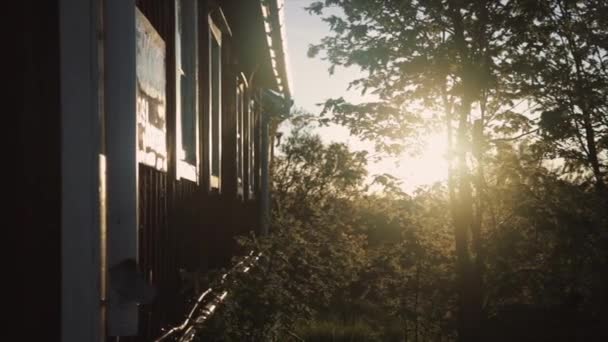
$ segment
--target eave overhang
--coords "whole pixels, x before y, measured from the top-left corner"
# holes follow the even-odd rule
[[[284,22],[284,0],[261,0],[260,2],[264,24],[264,28],[272,72],[274,76],[276,84],[276,90],[286,99],[292,98],[292,89],[291,80],[289,74],[286,33]]]

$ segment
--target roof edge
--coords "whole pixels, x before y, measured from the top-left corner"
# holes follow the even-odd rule
[[[288,65],[287,52],[287,47],[286,34],[284,22],[284,0],[260,0],[264,22],[264,26],[266,34],[266,39],[270,56],[271,65],[275,78],[279,92],[286,98],[291,98],[293,89]]]

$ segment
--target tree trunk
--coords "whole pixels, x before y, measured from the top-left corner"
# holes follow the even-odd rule
[[[471,259],[469,235],[474,231],[473,212],[472,179],[466,162],[468,146],[467,135],[469,131],[468,120],[470,116],[474,95],[478,90],[473,63],[471,63],[468,49],[464,37],[464,30],[463,21],[458,4],[451,8],[451,16],[454,28],[454,38],[462,65],[462,81],[463,91],[461,95],[461,104],[459,110],[459,121],[457,133],[457,184],[451,185],[457,187],[456,198],[452,199],[450,205],[454,223],[458,297],[458,316],[457,320],[458,342],[472,342],[481,341],[482,309],[481,284],[478,269]]]
[[[574,88],[577,94],[575,97],[575,103],[580,108],[582,113],[584,134],[586,148],[587,154],[587,161],[590,165],[596,181],[596,186],[597,190],[603,192],[606,190],[598,156],[595,134],[592,121],[592,114],[587,97],[586,89],[583,85],[588,76],[584,69],[580,53],[580,48],[573,36],[566,28],[562,30],[573,58],[576,78],[574,84]],[[563,14],[562,20],[571,25],[571,20],[570,9],[568,3],[559,3],[561,9]]]
[[[481,341],[481,323],[482,319],[481,300],[481,291],[477,267],[472,260],[469,246],[470,242],[469,236],[473,229],[473,202],[471,184],[471,176],[466,163],[466,152],[468,124],[467,119],[470,112],[471,102],[464,99],[461,110],[458,131],[458,146],[459,152],[457,170],[458,177],[457,190],[457,197],[451,205],[454,220],[455,238],[457,279],[459,300],[458,331],[458,341]]]

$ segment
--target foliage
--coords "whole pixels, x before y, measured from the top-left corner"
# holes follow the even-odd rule
[[[342,322],[324,321],[314,322],[309,325],[296,330],[298,335],[305,341],[313,341],[318,342],[327,341],[338,342],[342,341],[359,342],[364,342],[381,341],[374,332],[372,327],[363,322],[346,323]]]
[[[359,340],[364,341],[455,340],[458,309],[456,291],[455,253],[447,189],[441,184],[420,189],[411,196],[388,186],[383,193],[368,194],[362,181],[365,173],[356,172],[324,173],[327,184],[297,177],[288,191],[275,192],[272,233],[265,237],[242,237],[240,243],[246,248],[264,252],[259,266],[241,279],[230,292],[230,299],[211,321],[202,340],[241,341],[314,341]],[[488,203],[487,228],[483,239],[486,258],[484,309],[487,317],[481,330],[488,340],[554,340],[568,336],[573,340],[598,341],[602,317],[606,317],[606,279],[604,270],[608,263],[608,216],[602,206],[600,195],[586,186],[571,183],[538,163],[533,150],[504,145],[494,157],[488,159],[485,199]],[[315,135],[295,131],[282,147],[283,152],[275,161],[274,186],[281,186],[301,170],[312,167],[322,170],[339,156],[346,161],[356,160],[357,153],[322,145]],[[345,162],[356,170],[365,164]],[[308,193],[302,192],[308,184],[311,188]],[[536,322],[529,327],[524,319]]]
[[[399,191],[377,195],[368,195],[363,184],[365,164],[360,155],[341,145],[323,145],[316,136],[300,131],[292,134],[282,147],[282,154],[275,160],[274,181],[274,203],[272,233],[266,237],[243,237],[240,241],[244,248],[261,251],[263,256],[257,269],[241,279],[231,292],[234,296],[212,321],[205,336],[206,340],[213,337],[223,341],[253,341],[291,340],[294,335],[319,336],[331,326],[342,324],[340,334],[350,333],[375,340],[412,334],[415,326],[425,325],[418,334],[449,334],[450,319],[443,310],[451,300],[449,292],[452,280],[446,269],[450,269],[450,257],[445,253],[450,241],[445,223],[445,211],[440,208],[444,203],[427,207],[423,202],[442,196],[439,189],[430,190],[416,201]],[[337,160],[343,172],[326,172]],[[424,217],[432,218],[434,224],[423,226]],[[314,175],[324,181],[313,181],[304,175]],[[433,232],[431,236],[424,236],[424,231]]]
[[[607,11],[606,2],[592,0],[508,1],[474,0],[452,1],[423,0],[367,1],[325,0],[312,3],[307,9],[328,23],[331,33],[309,49],[309,56],[320,56],[330,63],[330,74],[335,67],[359,67],[365,75],[351,82],[351,86],[376,95],[376,100],[365,103],[350,103],[341,98],[327,100],[321,114],[350,128],[352,134],[376,142],[376,148],[389,153],[398,153],[415,144],[421,132],[440,125],[445,128],[450,148],[447,185],[448,203],[454,235],[455,259],[458,299],[458,336],[463,341],[483,340],[483,329],[478,328],[492,315],[492,309],[486,306],[488,297],[494,290],[491,246],[493,234],[501,229],[497,211],[504,199],[493,187],[514,186],[519,192],[522,183],[488,183],[490,177],[502,182],[513,162],[526,162],[531,173],[518,176],[552,180],[546,183],[535,182],[536,192],[548,185],[564,198],[577,193],[596,209],[608,203],[605,183],[608,158],[605,143],[607,129],[606,95],[607,88],[606,60],[608,31],[602,14]],[[543,207],[531,217],[517,217],[530,229],[542,214],[559,223],[560,230],[574,221],[576,227],[590,224],[584,220],[561,215],[559,211],[548,209],[549,197],[533,206]],[[559,177],[539,167],[548,158],[563,163],[565,175]],[[532,202],[526,197],[510,204],[515,206]],[[588,184],[593,184],[598,195],[589,194]],[[596,242],[598,236],[588,232],[585,237]],[[581,211],[579,215],[595,216],[595,212]],[[607,229],[595,222],[596,232]],[[558,243],[558,248],[577,252]],[[558,252],[549,258],[556,262]],[[573,245],[581,247],[582,239]]]
[[[608,31],[604,17],[599,14],[608,12],[608,4],[604,1],[585,0],[581,1],[555,0],[537,3],[532,10],[521,11],[523,19],[519,20],[519,38],[512,44],[511,49],[515,67],[513,71],[514,83],[522,96],[529,96],[534,102],[540,115],[539,126],[543,151],[551,156],[564,158],[569,170],[584,169],[591,170],[598,186],[604,187],[608,158],[608,110],[606,99],[608,92],[608,43]]]
[[[347,199],[357,195],[360,191],[367,173],[366,168],[366,152],[350,152],[345,143],[332,143],[324,146],[319,136],[311,134],[306,128],[295,128],[281,147],[281,156],[273,162],[273,192],[275,200],[273,204],[276,211],[281,212],[287,212],[301,219],[312,216],[321,211],[328,211],[332,205],[336,205],[335,201]]]

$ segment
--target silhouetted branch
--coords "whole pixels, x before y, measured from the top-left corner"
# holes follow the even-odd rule
[[[528,135],[538,132],[541,129],[539,128],[538,128],[531,131],[525,132],[521,134],[514,137],[504,138],[494,139],[492,139],[488,142],[492,143],[501,142],[513,141],[521,138]]]

